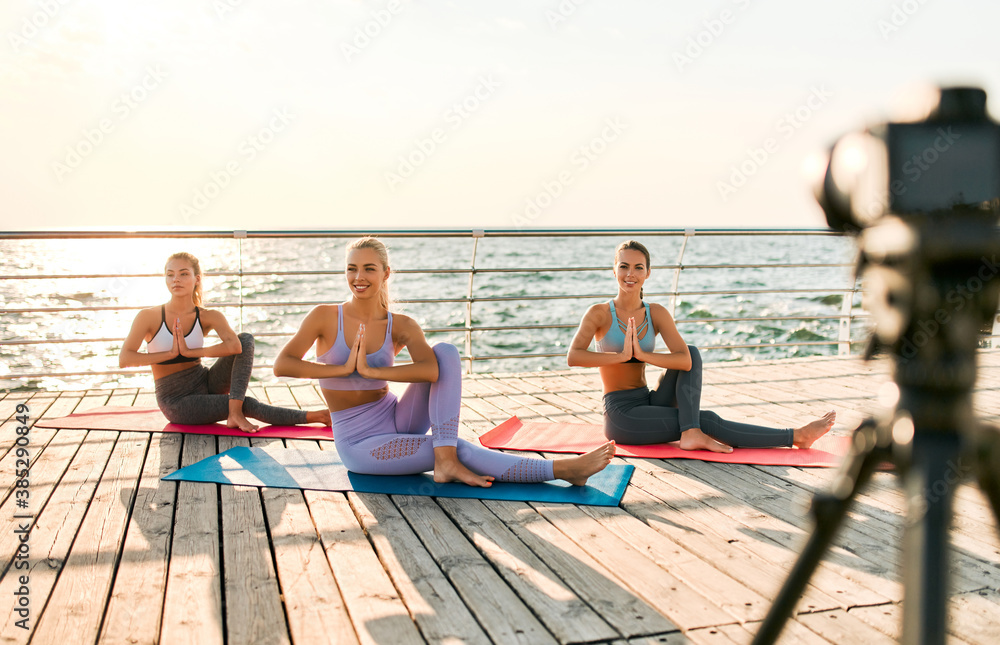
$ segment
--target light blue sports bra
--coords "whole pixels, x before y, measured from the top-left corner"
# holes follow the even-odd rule
[[[624,346],[625,332],[628,326],[627,321],[622,321],[617,315],[613,300],[608,302],[613,322],[609,330],[602,339],[596,342],[596,349],[600,352],[621,352]],[[651,317],[649,304],[644,301],[645,313],[645,318],[636,328],[637,335],[640,347],[643,351],[652,352],[655,348],[655,334],[650,323]],[[636,363],[644,362],[633,357],[627,362]]]
[[[370,390],[381,389],[387,386],[387,381],[370,379],[360,376],[356,371],[347,376],[319,379],[320,386],[325,389],[334,390]],[[351,351],[345,340],[343,314],[343,307],[338,305],[338,333],[333,345],[327,352],[317,358],[319,362],[332,365],[345,365]],[[374,353],[366,354],[368,365],[374,367],[389,367],[393,365],[394,359],[394,348],[391,337],[392,323],[392,315],[389,311],[384,342],[380,348]]]

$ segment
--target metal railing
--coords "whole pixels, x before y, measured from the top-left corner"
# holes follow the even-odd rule
[[[342,275],[340,270],[252,271],[243,270],[243,240],[258,238],[301,238],[352,239],[368,233],[384,238],[457,238],[471,241],[468,267],[454,268],[393,269],[395,274],[431,275],[435,274],[468,275],[466,293],[456,297],[401,299],[395,301],[416,307],[431,304],[456,304],[464,307],[464,327],[426,327],[427,334],[460,332],[464,338],[463,358],[470,374],[479,361],[554,357],[566,352],[482,353],[475,342],[478,332],[532,331],[576,328],[578,320],[568,320],[563,323],[501,325],[476,323],[475,310],[484,303],[521,302],[547,302],[572,299],[591,300],[606,299],[614,293],[593,293],[490,295],[481,293],[481,278],[493,274],[525,274],[607,272],[610,264],[595,266],[520,267],[516,266],[494,267],[476,266],[481,239],[490,238],[640,237],[677,237],[680,243],[673,263],[652,265],[653,270],[672,272],[670,289],[646,293],[647,297],[666,299],[668,309],[675,315],[678,302],[685,297],[709,295],[743,297],[764,294],[827,294],[841,297],[840,312],[828,315],[776,315],[684,317],[676,320],[682,326],[730,322],[759,323],[794,321],[838,320],[839,330],[836,340],[792,340],[768,343],[768,347],[789,347],[836,346],[839,354],[846,355],[863,339],[851,335],[856,322],[868,316],[856,306],[860,285],[852,278],[840,284],[795,288],[684,290],[680,288],[683,271],[769,269],[787,271],[822,268],[849,268],[851,263],[684,263],[693,237],[734,236],[835,236],[831,231],[794,229],[626,229],[535,229],[522,231],[481,229],[415,230],[387,231],[216,231],[194,232],[153,231],[129,232],[0,232],[0,240],[74,240],[131,238],[234,239],[238,242],[238,266],[232,271],[208,272],[204,275],[237,279],[239,300],[211,301],[215,308],[236,308],[242,328],[245,308],[310,307],[327,301],[244,302],[244,280],[255,276],[321,277]],[[42,314],[57,316],[73,313],[132,310],[144,308],[117,304],[78,306],[22,306],[8,301],[0,311],[4,321],[15,315]],[[5,324],[0,350],[44,344],[121,343],[124,337],[27,338],[8,335]],[[152,273],[54,274],[0,274],[2,280],[43,281],[54,280],[151,278],[162,277]],[[87,375],[138,374],[143,370],[116,369],[93,371],[43,371],[0,374],[0,379],[8,380]],[[704,350],[757,347],[754,343],[702,344]],[[254,332],[257,337],[278,337],[290,335],[284,332]],[[254,369],[271,369],[269,364],[261,364]]]

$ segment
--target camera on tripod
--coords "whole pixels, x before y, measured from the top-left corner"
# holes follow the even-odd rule
[[[873,349],[880,346],[892,352],[899,364],[910,364],[922,352],[938,357],[974,351],[980,332],[991,330],[1000,287],[995,226],[1000,212],[1000,127],[986,112],[986,92],[977,88],[945,88],[920,122],[886,123],[841,138],[831,150],[825,175],[816,192],[831,229],[860,235],[860,269],[866,273],[866,306],[876,321]],[[963,381],[974,376],[969,365],[951,365],[960,372],[936,375],[953,377]],[[916,369],[912,374],[902,369],[899,377],[921,378]]]
[[[831,148],[826,171],[815,193],[831,228],[859,236],[859,269],[865,280],[865,306],[876,322],[866,359],[881,349],[891,354],[897,396],[894,408],[881,418],[865,420],[855,432],[852,448],[832,492],[817,494],[811,503],[816,526],[756,636],[754,644],[773,643],[845,516],[851,501],[881,463],[891,460],[901,478],[907,505],[903,541],[904,610],[902,635],[904,644],[943,645],[946,637],[949,578],[947,550],[954,485],[946,486],[942,495],[927,493],[940,482],[954,482],[953,464],[968,459],[996,515],[1000,519],[1000,429],[978,423],[971,409],[980,331],[991,326],[1000,296],[1000,236],[996,228],[1000,214],[1000,126],[986,114],[986,93],[979,88],[941,88],[934,103],[918,121],[886,123],[844,136]]]

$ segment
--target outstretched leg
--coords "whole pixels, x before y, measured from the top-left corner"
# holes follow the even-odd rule
[[[251,397],[246,396],[253,365],[255,343],[252,335],[246,332],[238,334],[243,349],[239,354],[222,357],[209,369],[208,378],[209,391],[214,394],[228,394],[228,415],[226,421],[227,427],[236,428],[249,433],[257,432],[259,426],[249,421],[248,416],[266,423],[276,425],[295,425],[312,422],[328,422],[330,416],[324,411],[307,412],[303,410],[276,407],[262,403]]]
[[[430,430],[430,447],[433,453],[434,481],[443,482],[458,481],[469,485],[488,487],[493,481],[524,482],[539,482],[562,478],[582,486],[587,478],[607,465],[613,455],[613,442],[589,454],[555,461],[512,455],[488,449],[457,438],[461,398],[461,362],[457,348],[451,344],[440,343],[433,346],[438,363],[438,380],[433,383],[415,383],[410,385],[397,403],[394,414],[395,428],[398,435],[425,435],[419,439],[427,442],[426,431]],[[391,440],[393,448],[380,454],[412,450],[414,455],[425,452],[427,447],[413,442],[419,438],[400,436]],[[416,461],[428,459],[422,454]]]

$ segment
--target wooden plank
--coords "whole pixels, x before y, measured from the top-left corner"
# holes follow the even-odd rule
[[[813,528],[811,523],[795,512],[787,494],[787,490],[781,483],[756,481],[748,484],[751,480],[736,474],[742,467],[730,464],[685,464],[679,460],[665,465],[670,469],[685,473],[710,485],[727,498],[740,499],[742,503],[736,505],[716,500],[708,499],[714,506],[756,533],[766,535],[795,550],[800,549],[807,535]],[[900,599],[901,591],[896,564],[899,555],[898,538],[878,540],[848,524],[842,526],[825,560],[843,575],[895,600]]]
[[[533,508],[524,503],[492,500],[484,502],[485,506],[544,562],[582,599],[623,636],[630,637],[673,632],[678,628],[640,596],[629,589],[608,569],[536,512]]]
[[[379,557],[422,634],[430,643],[450,639],[464,643],[490,643],[489,639],[437,565],[386,495],[348,493],[351,505],[374,546]]]
[[[668,463],[657,460],[630,460],[634,465],[658,479],[657,486],[650,486],[644,479],[633,477],[634,484],[660,499],[688,519],[697,520],[696,531],[706,534],[716,534],[734,547],[763,558],[787,572],[793,565],[802,542],[802,536],[794,537],[788,530],[787,524],[767,521],[768,517],[758,513],[753,519],[765,522],[765,532],[758,531],[754,524],[745,523],[732,512],[727,513],[734,503],[742,505],[737,499],[720,493],[717,488],[697,478],[683,475],[680,471],[670,469]],[[855,580],[828,563],[822,562],[811,580],[815,586],[849,606],[886,603],[890,599],[864,582]],[[825,607],[828,601],[822,596],[816,597],[807,589],[807,595],[817,607]],[[669,517],[662,526],[667,529],[674,520]],[[896,584],[896,590],[901,596],[901,587]],[[776,593],[779,584],[773,586]],[[659,483],[668,487],[663,490]]]
[[[526,545],[502,522],[479,501],[439,498],[438,503],[465,535],[491,564],[561,643],[612,639],[618,634],[563,582],[553,570]]]
[[[222,513],[221,533],[223,549],[224,592],[227,633],[227,644],[290,643],[289,631],[283,608],[266,525],[264,521],[260,491],[257,487],[221,485],[220,490],[220,501]],[[239,446],[249,447],[249,440],[242,437],[220,436],[218,442],[220,452]]]
[[[167,581],[167,572],[178,483],[162,481],[162,478],[180,467],[181,457],[182,434],[153,434],[150,438],[149,448],[127,531],[122,555],[108,605],[100,639],[101,643],[155,644],[159,642],[163,604]]]
[[[359,641],[365,645],[378,645],[386,643],[405,645],[420,645],[425,643],[386,571],[368,540],[344,493],[320,491],[304,491],[311,515],[326,552],[326,556],[342,595]]]
[[[896,640],[888,636],[849,613],[842,610],[835,610],[827,612],[819,612],[808,614],[800,614],[796,619],[813,631],[834,643],[864,643],[868,645],[896,645]]]
[[[843,523],[838,532],[837,541],[848,553],[831,549],[831,559],[854,568],[891,579],[897,579],[903,519],[890,513],[878,518],[855,502],[848,515],[854,520]],[[758,468],[735,467],[718,469],[711,477],[712,482],[735,495],[742,491],[753,491],[751,495],[744,494],[744,500],[761,511],[779,518],[805,531],[813,531],[813,522],[804,520],[797,513],[789,513],[788,505],[776,495],[776,491],[787,491],[783,496],[801,500],[810,499],[813,490],[798,487],[793,480],[777,477]],[[958,591],[972,591],[990,583],[990,572],[966,558],[951,562],[952,581]],[[689,465],[677,465],[687,469]]]
[[[86,432],[31,429],[27,448],[31,461],[29,495],[26,508],[21,506],[13,493],[15,484],[13,475],[5,481],[9,487],[0,507],[0,561],[5,572],[20,545],[18,537],[13,531],[25,521],[18,515],[38,515],[52,495],[65,471],[86,435]],[[62,401],[49,406],[44,413],[36,417],[32,409],[33,421],[50,415],[56,417],[68,414],[81,403],[81,398],[65,397]],[[4,460],[11,460],[10,468],[16,469],[17,451],[4,456]]]
[[[690,630],[685,633],[691,643],[695,645],[740,645],[741,643],[748,642],[747,639],[737,640],[733,638],[724,630],[720,627],[708,627]]]
[[[145,433],[122,433],[119,437],[79,529],[71,550],[47,605],[53,610],[44,612],[39,620],[34,637],[37,642],[62,643],[76,642],[93,643],[98,637],[131,509],[149,438]]]
[[[694,502],[686,502],[677,495],[672,495],[663,489],[659,489],[657,498],[636,486],[630,486],[623,498],[622,508],[678,544],[684,546],[707,562],[744,584],[756,589],[766,598],[774,598],[787,571],[782,565],[766,558],[767,552],[749,551],[733,546],[733,542],[718,535],[695,516],[705,514],[692,508]],[[842,607],[842,601],[809,583],[797,607],[798,611],[811,611]],[[849,586],[851,582],[844,580],[844,586]]]
[[[13,604],[0,614],[0,643],[26,643],[44,614],[42,610],[56,584],[91,498],[96,489],[115,443],[115,433],[104,433],[85,442],[75,454],[71,464],[62,476],[63,485],[56,487],[46,504],[36,516],[29,540],[29,570],[18,570],[18,577],[9,574],[0,580],[0,597],[11,598],[18,587],[20,574],[29,576],[31,614],[27,631],[17,627]],[[72,431],[76,435],[82,437],[83,433]]]
[[[350,644],[359,642],[331,568],[325,556],[323,546],[312,519],[302,490],[263,488],[261,493],[273,548],[278,580],[282,595],[292,641],[298,643],[324,642]],[[301,441],[294,443],[316,446],[316,442]]]
[[[787,621],[783,626],[778,643],[782,645],[825,645],[829,643],[839,643],[825,638],[808,628],[796,619]],[[754,636],[760,627],[760,623],[749,623],[743,626],[744,631]],[[735,635],[737,626],[724,626],[720,628],[730,635]],[[744,643],[750,643],[750,637],[743,637],[737,642]]]
[[[620,640],[612,641],[609,645],[686,645],[690,643],[689,639],[681,632],[669,632],[664,634],[636,637],[625,640]]]
[[[19,447],[27,450],[30,463],[34,464],[56,433],[57,429],[39,428],[34,425],[39,419],[64,416],[83,403],[83,397],[74,397],[66,396],[59,399],[38,398],[41,405],[29,405],[29,432],[18,446],[19,435],[16,429],[23,425],[13,415],[0,425],[0,499],[0,503],[6,503],[14,492],[17,480],[16,472],[23,469],[23,462],[19,468],[18,460],[26,458],[15,449]],[[29,479],[33,491],[35,486],[34,478],[39,474],[34,471]],[[43,500],[39,499],[30,503],[36,508],[40,508]],[[36,493],[32,492],[30,497],[35,498]]]
[[[160,637],[162,643],[222,644],[224,640],[224,619],[222,613],[221,567],[219,558],[218,485],[192,482],[179,482],[163,612],[163,624]],[[216,453],[216,437],[204,435],[183,435],[182,466],[193,464]]]
[[[949,609],[949,618],[951,629],[963,639],[975,645],[996,645],[1000,640],[1000,592],[995,588],[972,593],[960,594],[952,597]]]
[[[435,502],[428,497],[395,495],[391,498],[401,514],[471,611],[490,639],[498,643],[557,643],[556,639],[545,628],[493,568],[467,539]],[[463,500],[468,504],[472,500]]]
[[[1000,542],[992,521],[987,522],[981,521],[958,499],[951,518],[952,526],[950,533],[952,558],[957,558],[952,569],[961,573],[971,590],[986,586],[990,586],[1000,579]],[[900,490],[869,486],[864,489],[854,498],[847,521],[868,524],[878,523],[884,526],[899,526],[905,519],[904,499]],[[784,472],[774,472],[769,469],[761,469],[773,476],[781,477],[786,481],[798,484],[805,490],[828,490],[833,487],[826,482],[830,478],[828,473],[817,473],[818,469],[789,469]],[[987,516],[984,520],[993,520]]]
[[[706,598],[711,599],[713,604],[741,622],[764,619],[770,604],[763,596],[658,532],[620,508],[602,507],[580,507],[583,511],[595,519],[604,527],[630,544],[641,545],[642,553]]]
[[[662,612],[673,622],[685,630],[731,623],[735,619],[670,572],[660,567],[648,556],[646,544],[641,550],[636,548],[575,506],[532,503],[533,507],[592,557],[606,565],[622,583]]]
[[[852,608],[848,613],[897,641],[901,635],[901,627],[903,610],[901,604],[890,603],[886,605]],[[972,645],[966,640],[955,634],[963,631],[963,626],[956,623],[956,618],[964,618],[953,597],[949,604],[949,625],[947,639],[948,645]],[[996,643],[995,638],[989,642]]]

